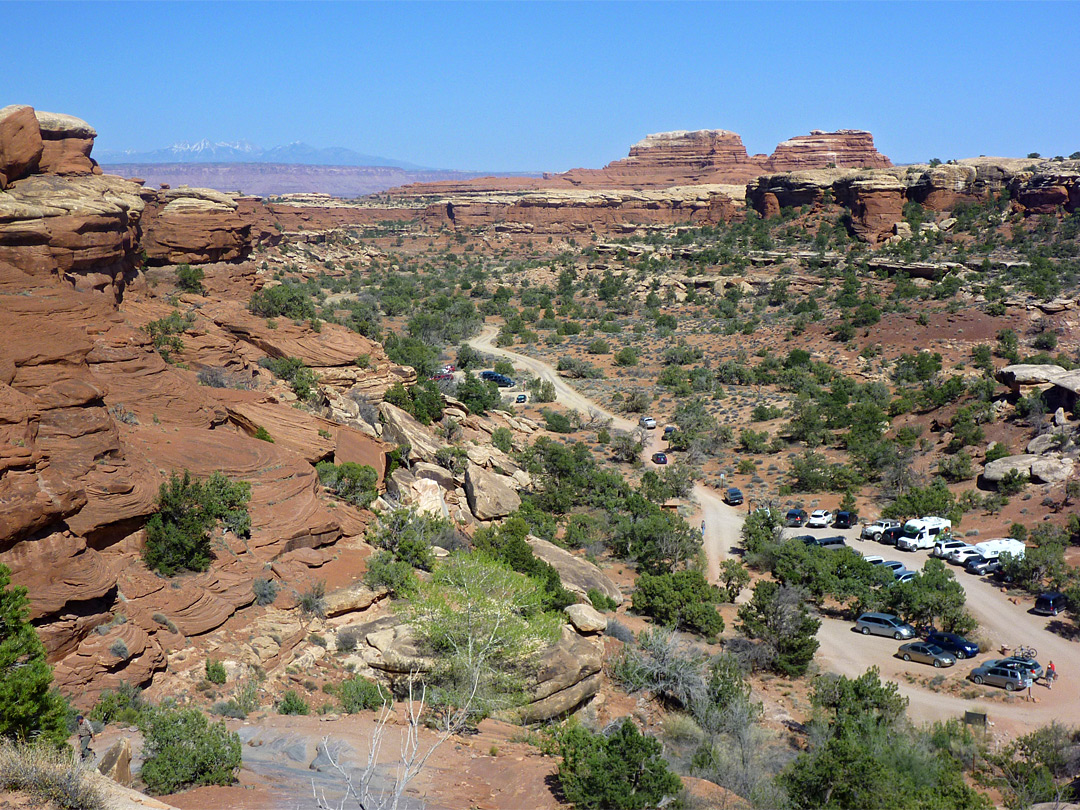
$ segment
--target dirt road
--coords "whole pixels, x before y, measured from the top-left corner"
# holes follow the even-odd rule
[[[737,545],[741,536],[742,516],[738,510],[726,504],[715,490],[698,483],[692,492],[698,508],[691,520],[691,525],[704,522],[703,543],[707,561],[707,575],[710,582],[716,582],[721,562],[730,557],[732,547]],[[517,366],[527,370],[541,379],[551,381],[555,387],[558,402],[566,407],[575,409],[585,414],[596,413],[605,419],[610,419],[613,428],[631,433],[638,428],[637,423],[610,411],[580,393],[565,381],[549,363],[494,345],[498,330],[494,325],[485,325],[478,336],[466,341],[474,348],[481,352],[510,360]],[[655,452],[666,449],[660,429],[648,431],[644,453],[646,464],[652,465],[651,458]]]

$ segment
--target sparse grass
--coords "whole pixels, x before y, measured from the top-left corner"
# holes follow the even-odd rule
[[[40,745],[0,740],[0,789],[27,793],[36,803],[71,810],[105,810],[109,805],[103,791],[91,781],[90,768],[82,763],[69,750]]]

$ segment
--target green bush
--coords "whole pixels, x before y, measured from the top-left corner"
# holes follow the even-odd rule
[[[505,427],[498,427],[492,433],[491,439],[493,446],[505,453],[510,453],[513,449],[513,435],[509,428]]]
[[[204,272],[202,268],[194,268],[187,264],[181,264],[177,267],[176,274],[176,283],[178,288],[183,291],[201,294],[205,292],[202,283],[204,279]]]
[[[212,683],[220,685],[226,683],[227,677],[226,671],[223,663],[212,659],[207,659],[205,665],[206,679]]]
[[[373,555],[368,561],[368,566],[364,579],[365,584],[372,588],[386,587],[393,596],[408,597],[417,593],[419,581],[412,565],[408,562],[396,558],[392,552],[383,550]]]
[[[399,382],[387,390],[383,400],[406,411],[424,425],[429,425],[442,418],[444,401],[442,396],[434,382],[429,381],[422,385],[411,386],[407,390],[404,385]]]
[[[724,631],[724,621],[715,608],[722,599],[719,589],[709,584],[699,570],[685,570],[671,573],[652,575],[643,572],[638,578],[632,600],[632,607],[636,612],[653,617],[660,625],[676,627],[710,637]]]
[[[664,798],[678,794],[683,789],[680,778],[670,771],[662,756],[662,746],[656,739],[641,734],[632,720],[627,718],[619,729],[609,737],[591,732],[580,726],[574,726],[559,736],[559,753],[562,759],[556,774],[566,800],[578,810],[639,810],[659,806]]]
[[[253,294],[249,302],[249,310],[253,313],[267,318],[286,317],[296,320],[310,320],[315,318],[317,314],[309,294],[298,286],[287,283],[261,289]]]
[[[0,737],[24,741],[35,737],[52,744],[62,744],[67,736],[65,721],[67,706],[63,698],[51,688],[52,670],[47,661],[44,647],[29,619],[29,603],[26,589],[20,586],[10,587],[10,571],[0,563]]]
[[[316,470],[322,484],[342,500],[361,508],[367,508],[378,495],[378,477],[376,471],[368,465],[361,465],[355,462],[344,462],[338,466],[325,460],[317,463]]]
[[[612,598],[608,596],[596,588],[589,588],[586,595],[593,607],[600,611],[610,611],[614,610],[618,607],[618,603]]]
[[[277,710],[279,714],[286,715],[309,715],[310,709],[306,701],[293,690],[287,690],[277,705]]]
[[[621,366],[635,366],[639,361],[639,353],[637,349],[628,345],[616,352],[613,359],[616,365]]]
[[[390,701],[390,693],[377,683],[358,676],[350,679],[343,681],[337,689],[337,695],[343,711],[350,714],[366,710],[374,710],[379,708]]]
[[[1026,487],[1030,480],[1029,476],[1015,469],[1012,469],[1007,471],[998,484],[997,488],[999,493],[1007,497],[1019,494]]]
[[[313,371],[298,358],[292,357],[285,358],[264,358],[259,361],[259,365],[270,370],[273,375],[288,382],[294,393],[300,400],[307,400],[311,398],[317,384],[317,379]]]
[[[116,723],[130,725],[138,725],[142,720],[143,714],[150,708],[142,696],[142,690],[131,684],[121,683],[115,691],[105,690],[100,696],[97,703],[87,716],[91,719],[98,721],[103,724]]]
[[[145,713],[141,727],[144,735],[142,778],[151,793],[161,795],[200,785],[227,785],[232,783],[242,760],[241,745],[238,735],[227,730],[223,721],[211,725],[201,712],[194,708],[181,709],[165,706],[152,709]]]
[[[988,448],[986,452],[985,459],[986,463],[988,463],[1010,455],[1010,451],[1005,445],[1000,442],[996,442]]]
[[[250,496],[250,484],[242,481],[233,483],[218,471],[205,481],[194,480],[186,469],[181,477],[174,472],[167,483],[161,484],[158,500],[158,510],[146,524],[146,543],[143,554],[147,566],[168,577],[180,570],[203,571],[208,568],[212,556],[209,532],[220,523],[237,535],[246,536],[250,533],[250,518],[247,507]]]
[[[500,405],[502,401],[498,386],[492,381],[484,381],[467,372],[464,380],[457,385],[456,392],[456,398],[464,404],[472,413],[483,414]]]
[[[325,582],[319,581],[312,584],[308,590],[299,595],[298,601],[300,610],[303,615],[321,618],[325,617],[326,610],[325,591]]]
[[[190,313],[186,316],[182,316],[179,312],[175,311],[166,317],[149,323],[145,328],[155,348],[166,362],[173,362],[172,354],[181,352],[184,347],[183,341],[179,336],[194,322],[194,316]]]
[[[564,413],[543,409],[541,412],[545,420],[545,425],[548,430],[559,433],[568,433],[573,432],[574,428],[570,420]]]

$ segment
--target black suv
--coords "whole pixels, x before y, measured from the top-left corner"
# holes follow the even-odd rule
[[[744,499],[743,495],[739,489],[735,487],[729,487],[725,493],[725,501],[730,505],[739,505],[743,503]]]
[[[800,527],[805,525],[809,513],[802,509],[793,508],[787,512],[785,519],[787,525],[791,527]]]
[[[482,380],[495,382],[498,387],[511,387],[515,384],[513,380],[505,375],[490,370],[481,372],[480,376]]]
[[[857,516],[854,512],[846,511],[838,511],[835,517],[834,526],[836,528],[849,528],[857,524]]]
[[[1052,592],[1039,595],[1036,600],[1033,608],[1033,612],[1041,615],[1056,616],[1067,608],[1067,599],[1064,594],[1057,592]]]
[[[892,527],[884,530],[879,537],[879,542],[889,545],[895,546],[899,537],[902,536],[903,530],[902,526]]]

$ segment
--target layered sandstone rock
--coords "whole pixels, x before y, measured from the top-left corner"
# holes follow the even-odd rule
[[[83,120],[71,115],[36,111],[36,117],[39,125],[43,148],[39,163],[39,170],[45,173],[61,175],[82,175],[102,172],[90,156],[97,133],[95,129]]]
[[[888,158],[877,151],[870,132],[859,130],[841,130],[834,132],[815,130],[808,135],[797,136],[779,144],[766,163],[767,172],[786,172],[820,168],[887,168],[893,165]]]
[[[0,109],[0,190],[10,183],[20,179],[36,171],[43,152],[43,145],[40,128],[32,107],[24,105],[11,105]]]
[[[143,247],[148,263],[153,265],[189,263],[196,264],[224,261],[235,261],[246,257],[252,249],[251,231],[254,217],[241,215],[237,201],[230,195],[208,189],[181,188],[158,191],[148,205],[144,224]]]

